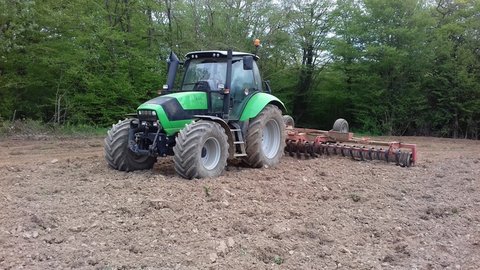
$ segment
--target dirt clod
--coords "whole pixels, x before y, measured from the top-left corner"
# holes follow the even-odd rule
[[[227,245],[229,248],[233,248],[235,244],[235,242],[233,238],[232,237],[228,237],[227,241]]]
[[[218,255],[223,256],[225,256],[227,254],[228,248],[226,243],[224,242],[226,241],[221,240],[218,245],[216,249]]]
[[[209,259],[211,263],[215,263],[216,262],[218,258],[217,253],[210,253],[209,255]]]
[[[395,260],[394,256],[390,255],[386,255],[382,260],[384,262],[390,263],[395,261]]]

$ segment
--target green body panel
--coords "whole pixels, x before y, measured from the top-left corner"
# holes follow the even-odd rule
[[[180,92],[164,95],[155,99],[163,99],[174,98],[180,103],[181,107],[185,110],[204,110],[208,108],[207,103],[207,92]],[[191,123],[193,119],[188,119],[172,121],[168,119],[167,115],[164,110],[162,106],[158,104],[152,103],[153,99],[146,102],[139,106],[136,110],[152,110],[156,111],[159,120],[167,135],[173,135],[186,126],[184,125]]]
[[[200,109],[207,109],[207,93],[205,92],[196,91],[192,91],[190,92],[181,92],[164,95],[160,96],[163,97],[172,97],[177,99],[181,105],[183,109],[187,110]],[[145,103],[149,103],[148,101]]]
[[[205,110],[208,108],[206,92],[181,92],[161,96],[146,102],[138,107],[137,110],[155,110],[159,120],[167,135],[174,135],[186,126],[184,125],[191,123],[193,119],[170,120],[162,105],[155,104],[172,98],[176,99],[184,110]],[[235,113],[232,111],[232,115],[240,115],[239,120],[237,117],[230,119],[236,121],[245,121],[258,115],[266,105],[273,104],[283,111],[286,111],[284,104],[276,97],[270,94],[260,92],[255,94],[247,100],[245,100],[246,105],[241,104],[237,104],[234,109]]]
[[[241,121],[245,121],[249,119],[257,116],[263,109],[266,105],[271,104],[275,105],[284,112],[286,112],[286,109],[283,103],[276,97],[270,94],[261,92],[256,94],[251,98],[249,99],[247,104],[244,109],[239,120]]]

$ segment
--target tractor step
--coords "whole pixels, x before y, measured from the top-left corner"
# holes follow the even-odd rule
[[[240,129],[238,125],[235,125],[235,128],[232,128],[231,130],[234,140],[233,145],[234,143],[235,150],[234,157],[243,157],[247,156],[245,146],[245,142],[243,138],[242,130]]]

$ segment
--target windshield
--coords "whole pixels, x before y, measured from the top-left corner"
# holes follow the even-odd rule
[[[195,84],[199,81],[213,81],[214,85],[223,84],[225,83],[226,73],[226,65],[227,67],[226,59],[192,59],[189,63],[185,74],[183,83],[182,88],[183,91],[188,91],[193,90]]]

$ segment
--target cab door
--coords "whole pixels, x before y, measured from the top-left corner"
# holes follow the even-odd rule
[[[256,62],[251,59],[252,63],[251,67],[246,69],[244,63],[244,58],[234,59],[232,65],[232,77],[230,93],[231,110],[230,113],[230,120],[237,120],[239,119],[246,104],[249,98],[255,93],[259,91],[262,91],[260,77],[258,69]]]

